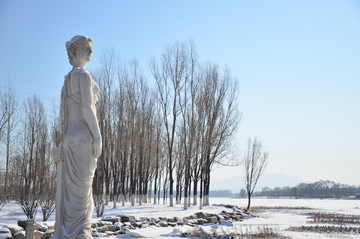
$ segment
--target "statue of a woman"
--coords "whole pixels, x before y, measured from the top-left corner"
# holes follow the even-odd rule
[[[58,189],[59,191],[59,179],[61,180],[60,185],[61,196],[57,196],[57,200],[61,197],[59,208],[57,204],[57,216],[56,227],[59,231],[55,233],[57,238],[62,239],[92,238],[91,229],[91,218],[93,211],[92,184],[94,174],[97,164],[97,158],[101,155],[102,144],[100,130],[98,124],[95,105],[98,99],[97,96],[99,88],[86,68],[86,64],[91,60],[92,48],[92,39],[86,36],[79,35],[66,42],[66,46],[70,64],[73,66],[72,70],[66,75],[61,95],[61,113],[63,132],[63,140],[61,146],[61,164],[58,163],[58,174],[61,172],[61,179],[58,175]],[[63,166],[59,172],[59,165]]]

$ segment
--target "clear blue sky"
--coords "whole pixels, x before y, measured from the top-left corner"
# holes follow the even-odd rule
[[[201,61],[209,60],[230,67],[240,84],[239,106],[244,116],[236,138],[238,146],[242,149],[248,137],[256,136],[262,141],[270,156],[267,172],[277,174],[282,173],[310,181],[326,179],[342,183],[360,185],[360,1],[238,1],[47,1],[22,1],[0,0],[0,85],[4,87],[9,77],[21,100],[35,93],[41,97],[46,107],[51,107],[52,99],[59,98],[64,76],[70,69],[64,43],[76,34],[89,35],[94,41],[92,61],[87,65],[90,70],[98,67],[101,50],[112,46],[123,60],[138,59],[149,82],[153,80],[147,65],[152,55],[159,58],[165,45],[184,40],[190,36],[194,39]],[[241,175],[240,168],[215,169],[211,180],[216,180]]]

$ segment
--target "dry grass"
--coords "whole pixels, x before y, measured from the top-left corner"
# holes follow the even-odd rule
[[[331,213],[307,213],[304,215],[307,215],[309,219],[312,219],[308,222],[312,223],[316,223],[333,224],[353,224],[360,225],[360,215],[350,215]]]
[[[342,234],[349,233],[360,234],[360,227],[355,227],[337,226],[302,226],[298,227],[291,227],[288,229],[286,230],[291,231],[309,232],[322,233],[344,233]]]
[[[255,206],[257,207],[252,207],[250,208],[250,212],[256,213],[263,212],[265,210],[315,210],[314,208],[306,207],[298,207],[280,206],[276,206],[272,207],[266,206]]]
[[[259,238],[276,239],[291,239],[290,237],[286,236],[280,235],[278,229],[270,228],[271,227],[262,226],[264,227],[259,227],[254,230],[250,228],[248,228],[244,231],[241,229],[235,228],[235,232],[226,231],[222,228],[219,230],[214,230],[213,229],[211,233],[205,231],[202,227],[197,227],[191,231],[190,232],[189,234],[190,238],[207,239],[255,239]],[[184,235],[182,236],[186,236],[188,235]]]

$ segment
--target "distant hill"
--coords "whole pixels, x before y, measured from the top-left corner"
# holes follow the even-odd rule
[[[294,177],[289,175],[282,174],[278,174],[264,173],[266,174],[262,175],[255,190],[256,191],[260,191],[265,187],[273,188],[278,187],[291,186],[295,186],[299,184],[304,182],[302,179]],[[212,181],[210,185],[210,190],[224,190],[229,189],[234,193],[239,193],[241,189],[241,188],[245,188],[243,176],[238,176],[226,179],[217,181]]]

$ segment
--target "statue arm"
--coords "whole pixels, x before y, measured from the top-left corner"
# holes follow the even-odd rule
[[[101,139],[101,135],[94,108],[93,96],[92,83],[92,79],[90,73],[84,71],[80,73],[80,83],[82,111],[84,119],[85,119],[92,134],[94,141],[93,145],[94,153],[94,157],[96,158],[100,157],[102,144]]]

